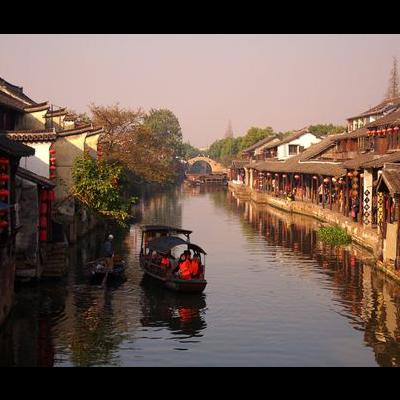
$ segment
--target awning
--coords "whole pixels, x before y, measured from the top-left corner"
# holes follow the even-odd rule
[[[142,225],[140,229],[144,232],[155,232],[166,233],[179,234],[183,234],[187,235],[192,233],[192,231],[175,227],[164,225]]]
[[[148,243],[148,247],[151,251],[155,251],[161,254],[167,254],[175,247],[182,245],[186,245],[190,249],[196,252],[202,253],[203,254],[207,254],[202,248],[195,244],[189,242],[179,237],[173,236],[167,236],[163,237],[160,237],[152,240]]]

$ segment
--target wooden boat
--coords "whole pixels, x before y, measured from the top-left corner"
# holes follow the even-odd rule
[[[103,257],[98,259],[87,263],[87,267],[89,268],[89,276],[91,280],[95,282],[103,280],[105,276],[106,272],[105,261]],[[126,268],[126,261],[118,256],[114,256],[114,266],[112,271],[108,273],[108,280],[122,276]]]
[[[174,227],[162,225],[145,225],[141,227],[142,229],[142,235],[140,257],[140,263],[141,267],[147,275],[161,282],[165,287],[179,292],[196,293],[202,292],[205,288],[207,284],[204,276],[205,266],[205,258],[206,252],[199,246],[190,242],[190,235],[192,231]],[[184,246],[185,250],[191,250],[202,256],[200,262],[199,275],[194,279],[181,279],[175,273],[171,267],[167,269],[158,262],[157,258],[170,253],[176,246]],[[184,235],[185,239],[178,236]]]

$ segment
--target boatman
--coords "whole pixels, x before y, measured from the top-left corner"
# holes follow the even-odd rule
[[[103,248],[103,252],[105,259],[105,267],[111,272],[113,268],[113,259],[114,253],[113,248],[112,241],[114,238],[112,234],[110,234],[107,239],[104,243]]]

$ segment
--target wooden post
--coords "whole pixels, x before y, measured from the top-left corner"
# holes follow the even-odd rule
[[[397,237],[396,250],[395,269],[398,270],[400,269],[400,199],[399,195],[396,195],[396,200],[398,204],[398,211],[397,230]]]
[[[329,185],[329,200],[330,210],[332,210],[332,178],[330,178]]]

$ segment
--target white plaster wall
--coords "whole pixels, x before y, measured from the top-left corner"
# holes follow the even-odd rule
[[[305,133],[298,138],[288,143],[278,146],[277,152],[277,156],[279,160],[283,160],[288,158],[292,156],[291,154],[289,157],[289,145],[294,145],[303,146],[304,148],[305,149],[309,147],[313,144],[317,143],[321,141],[321,139],[310,133]]]
[[[23,144],[25,144],[35,149],[35,155],[30,157],[22,157],[20,161],[20,166],[26,169],[46,178],[49,178],[49,150],[52,142],[48,142],[32,143],[27,142]]]

